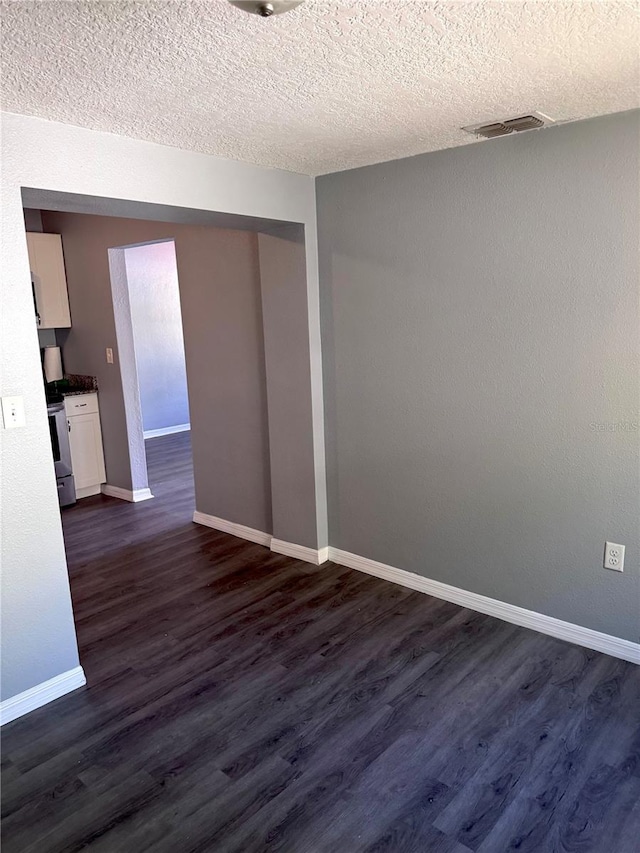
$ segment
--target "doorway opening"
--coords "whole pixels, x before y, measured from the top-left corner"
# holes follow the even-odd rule
[[[124,397],[133,493],[141,498],[153,496],[155,490],[171,489],[170,466],[161,466],[163,452],[180,458],[180,486],[193,489],[188,388],[175,240],[169,239],[108,249],[117,344]],[[148,456],[156,463],[149,467]]]
[[[190,430],[186,366],[175,247],[174,240],[124,247],[127,275],[144,436],[144,440]]]
[[[167,633],[130,647],[137,625],[129,624],[119,605],[125,596],[148,600],[155,616],[169,618],[176,591],[175,565],[178,558],[189,572],[194,599],[205,594],[218,555],[242,548],[242,540],[313,563],[326,561],[326,525],[321,406],[316,405],[319,382],[319,345],[314,301],[309,302],[309,264],[314,265],[313,244],[307,248],[304,225],[236,215],[35,191],[23,191],[23,204],[41,213],[43,233],[59,235],[63,246],[72,323],[61,333],[55,329],[55,343],[61,346],[65,373],[95,379],[94,396],[98,404],[106,474],[95,492],[61,514],[81,661],[91,684],[112,672],[112,663],[102,655],[101,632],[118,631],[123,656],[140,666],[166,642]],[[135,265],[134,252],[171,246],[179,280],[184,352],[190,393],[187,414],[162,425],[146,420],[135,319],[136,307],[129,272]],[[192,439],[187,478],[180,448],[167,452],[166,445]],[[157,436],[151,431],[188,424],[192,429]],[[165,452],[153,453],[164,442]]]

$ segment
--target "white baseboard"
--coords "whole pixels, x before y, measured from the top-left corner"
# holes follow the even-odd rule
[[[270,544],[271,551],[317,565],[324,563],[329,559],[329,548],[315,549],[273,538]]]
[[[247,540],[270,548],[271,551],[311,563],[315,565],[319,565],[329,560],[329,548],[323,548],[318,550],[273,538],[271,534],[264,532],[214,516],[195,511],[193,517],[194,522]]]
[[[75,489],[76,499],[80,499],[102,493],[101,492],[101,484],[90,486],[78,489]]]
[[[524,627],[640,665],[640,644],[619,638],[548,616],[430,579],[334,548],[329,548],[329,559],[336,563],[392,582],[415,590],[506,621]]]
[[[82,666],[72,669],[27,690],[0,703],[0,725],[6,724],[86,684],[86,680]]]
[[[262,545],[269,546],[271,542],[271,534],[256,530],[252,528],[197,511],[195,511],[193,517],[194,522],[238,537]]]
[[[133,491],[113,486],[107,484],[103,484],[101,489],[102,493],[108,496],[131,502],[138,502],[148,500],[154,497],[149,488],[138,489]]]
[[[148,439],[181,432],[188,431],[190,430],[190,423],[181,424],[157,429],[147,430],[143,431],[144,440]]]

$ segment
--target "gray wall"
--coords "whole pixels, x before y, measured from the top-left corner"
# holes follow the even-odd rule
[[[293,225],[258,235],[263,314],[264,319],[273,511],[273,536],[279,539],[316,549],[325,545],[317,524],[310,370],[304,227]]]
[[[43,212],[44,230],[62,235],[73,324],[64,347],[64,358],[67,371],[97,375],[108,483],[131,489],[131,475],[122,384],[119,367],[107,249],[115,247],[166,239],[175,240],[189,389],[197,510],[263,531],[272,532],[267,414],[257,237],[252,233],[197,226],[58,212]],[[106,364],[105,347],[114,348],[115,365]]]
[[[269,450],[265,369],[257,238],[254,233],[189,227],[184,234],[176,232],[176,246],[184,328],[196,489],[196,506],[200,511],[268,533],[272,532]]]
[[[634,641],[640,640],[639,510],[639,431],[597,426],[638,422],[639,392],[639,113],[626,113],[322,177],[317,182],[331,545],[462,588]],[[606,539],[627,545],[624,575],[601,568]]]
[[[174,242],[168,241],[129,248],[124,251],[143,424],[144,430],[156,430],[189,423],[188,395],[178,277]]]
[[[26,232],[37,232],[41,233],[43,230],[41,211],[36,209],[24,208],[23,212]]]

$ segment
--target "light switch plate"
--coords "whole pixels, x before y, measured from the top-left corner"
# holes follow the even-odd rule
[[[4,429],[10,429],[25,426],[25,417],[23,396],[6,396],[2,398],[2,410]]]

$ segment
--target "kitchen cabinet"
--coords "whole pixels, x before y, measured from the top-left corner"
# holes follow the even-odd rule
[[[96,393],[69,396],[65,398],[65,411],[69,428],[69,437],[72,467],[77,499],[100,493],[101,486],[106,480],[100,418]]]
[[[71,326],[71,321],[61,237],[57,234],[48,234],[36,232],[26,232],[27,243],[34,294],[37,324],[39,328],[46,329],[65,328]]]

